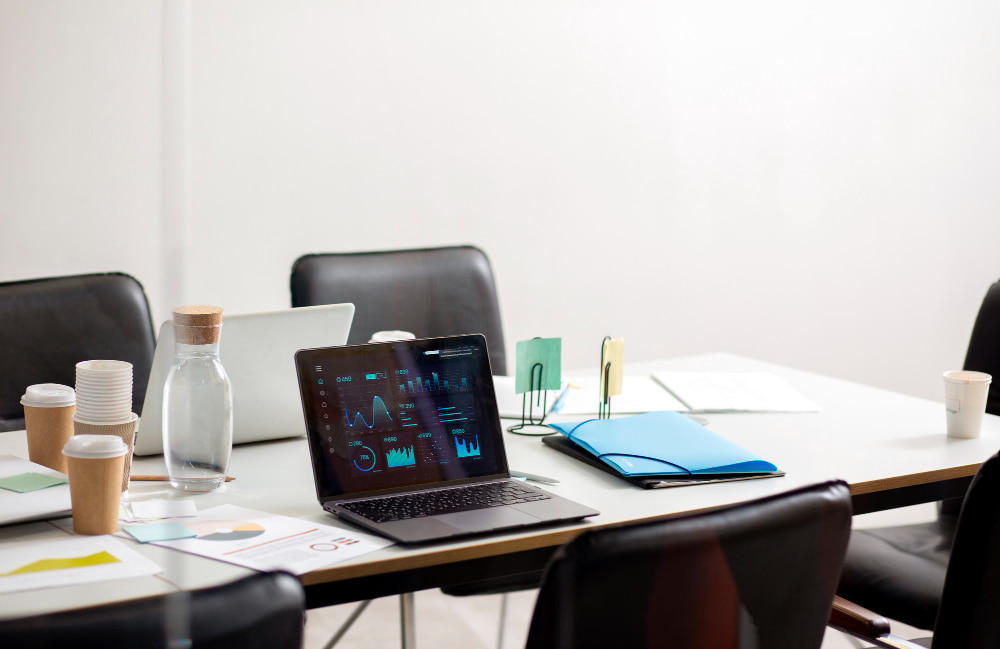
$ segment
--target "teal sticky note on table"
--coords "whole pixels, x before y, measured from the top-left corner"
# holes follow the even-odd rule
[[[34,491],[58,485],[64,484],[68,481],[67,478],[60,476],[52,476],[34,472],[28,472],[6,477],[0,479],[0,488],[22,493]]]
[[[515,393],[520,394],[533,390],[558,390],[561,386],[561,338],[534,338],[527,340],[519,341],[516,346],[516,364]]]
[[[145,543],[190,538],[197,536],[195,532],[186,526],[176,523],[169,522],[167,523],[160,523],[143,525],[123,526],[123,529],[140,542]]]

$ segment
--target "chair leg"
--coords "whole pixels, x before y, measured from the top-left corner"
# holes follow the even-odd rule
[[[358,605],[333,636],[322,649],[330,649],[335,646],[362,613],[373,600],[365,600]]]
[[[413,592],[408,592],[399,595],[400,599],[401,643],[402,649],[415,649],[415,605]]]
[[[504,634],[505,630],[508,605],[508,593],[501,593],[501,604],[499,618],[499,624],[497,642],[497,649],[503,649]]]

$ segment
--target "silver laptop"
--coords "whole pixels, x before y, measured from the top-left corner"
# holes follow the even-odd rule
[[[300,350],[295,358],[318,498],[325,511],[402,543],[414,543],[585,518],[598,511],[510,478],[485,339],[479,334],[439,338]]]
[[[304,347],[342,345],[346,342],[355,309],[353,304],[336,304],[243,314],[224,315],[220,344],[220,359],[231,381],[233,393],[233,431],[235,444],[298,436],[302,434],[300,401],[293,360],[296,351]],[[174,359],[174,334],[172,321],[166,321],[160,328],[137,436],[135,455],[162,454],[162,398],[164,382]]]

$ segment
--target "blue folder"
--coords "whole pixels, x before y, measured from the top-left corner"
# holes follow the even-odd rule
[[[777,467],[748,450],[722,437],[689,418],[676,412],[663,411],[610,419],[593,419],[580,422],[565,422],[548,424],[625,476],[730,474],[739,473],[778,473]]]

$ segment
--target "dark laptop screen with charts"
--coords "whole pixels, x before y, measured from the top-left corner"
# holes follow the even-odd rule
[[[556,504],[567,503],[574,506],[555,514],[554,520],[583,517],[597,512],[510,479],[485,341],[479,334],[453,337],[302,350],[295,355],[318,497],[326,510],[407,543],[545,522]],[[372,508],[371,499],[406,493],[439,491],[441,496],[468,491],[454,488],[486,482],[509,483],[527,498],[554,501],[543,505],[533,501],[515,510],[488,515],[406,516],[410,521],[386,520],[386,514],[356,516],[360,501]],[[382,500],[398,504],[398,497]]]

